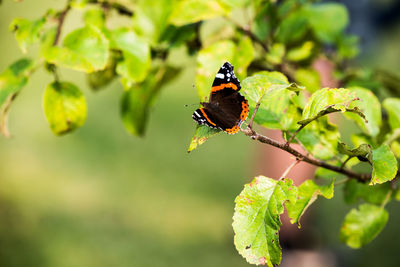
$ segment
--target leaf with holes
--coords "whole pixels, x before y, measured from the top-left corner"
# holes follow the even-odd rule
[[[381,105],[378,99],[371,91],[361,87],[352,87],[348,89],[355,93],[356,97],[360,99],[360,101],[350,103],[349,108],[352,109],[356,107],[360,109],[363,114],[365,115],[365,119],[356,114],[350,112],[346,112],[345,116],[355,121],[365,133],[372,136],[376,136],[379,132],[379,129],[382,123]]]
[[[251,183],[246,185],[235,201],[235,212],[233,218],[233,227],[235,234],[234,241],[236,248],[239,252],[249,263],[266,265],[271,267],[279,264],[281,260],[281,248],[279,244],[278,232],[282,224],[280,218],[284,210],[284,202],[296,202],[297,188],[293,185],[293,181],[287,179],[279,181],[262,176],[257,176]]]
[[[317,184],[311,180],[307,180],[298,187],[298,194],[296,202],[290,202],[286,204],[286,209],[287,207],[288,214],[291,219],[291,223],[297,223],[299,227],[301,226],[299,221],[301,217],[305,211],[317,198],[320,195],[328,199],[332,199],[334,192],[334,179],[329,185],[321,186]]]
[[[364,116],[357,106],[351,109],[349,108],[350,104],[354,101],[359,100],[356,96],[356,94],[346,89],[340,88],[341,89],[331,88],[323,88],[313,93],[309,99],[303,111],[302,120],[297,123],[303,125],[304,125],[325,115],[330,113],[339,111],[342,112],[353,112],[364,118]]]

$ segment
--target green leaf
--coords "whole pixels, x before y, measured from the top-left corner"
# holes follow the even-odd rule
[[[344,189],[344,200],[349,204],[354,204],[360,199],[372,204],[381,205],[385,199],[388,193],[391,189],[390,183],[380,184],[382,185],[376,185],[372,186],[364,183],[359,182],[354,179],[349,179],[346,183]]]
[[[133,82],[140,82],[144,80],[150,70],[151,62],[150,48],[148,43],[144,40],[136,35],[133,31],[126,28],[120,28],[112,32],[112,47],[121,50],[124,58],[117,66],[116,72],[123,77]]]
[[[281,260],[281,248],[279,244],[278,232],[282,224],[279,216],[284,212],[283,204],[287,201],[292,202],[296,202],[297,189],[291,180],[276,181],[276,180],[262,176],[258,176],[249,184],[245,185],[244,189],[235,200],[235,212],[233,218],[233,227],[235,234],[234,242],[237,250],[250,264],[263,264],[272,267],[279,264]]]
[[[356,114],[352,113],[346,113],[345,116],[355,121],[361,128],[365,133],[369,135],[374,136],[378,135],[380,127],[382,122],[381,117],[382,117],[381,112],[381,105],[378,99],[371,91],[361,87],[352,87],[348,89],[355,93],[356,97],[360,99],[360,101],[354,102],[349,105],[349,108],[352,109],[358,107],[365,116],[365,120]]]
[[[230,7],[223,3],[223,1],[211,0],[183,0],[178,2],[175,6],[173,11],[170,17],[170,22],[175,25],[180,26],[186,24],[194,23],[202,20],[206,20],[215,17],[227,15],[230,11]]]
[[[344,31],[348,24],[349,18],[348,13],[346,8],[343,4],[335,3],[322,3],[318,4],[314,4],[305,6],[303,11],[307,17],[310,25],[315,35],[323,42],[330,43],[334,43],[340,35]]]
[[[0,76],[0,131],[4,136],[9,137],[10,135],[7,126],[7,121],[9,109],[12,102],[21,90],[28,82],[28,78],[34,67],[34,63],[31,59],[24,58],[15,62],[8,67]]]
[[[295,76],[296,81],[301,85],[305,86],[307,90],[308,91],[312,93],[320,89],[321,85],[321,80],[318,72],[312,69],[309,69],[301,68],[296,71]]]
[[[338,41],[338,54],[340,55],[342,59],[350,59],[355,57],[359,54],[360,50],[359,45],[359,37],[355,35],[344,35],[346,36],[341,36]]]
[[[392,180],[396,176],[398,168],[396,159],[394,155],[390,149],[387,145],[383,145],[378,148],[373,150],[372,155],[373,170],[372,174],[372,178],[370,184],[372,185],[376,184],[380,184]]]
[[[295,203],[291,202],[287,203],[286,206],[288,214],[291,219],[291,223],[297,223],[300,229],[300,221],[299,223],[300,218],[304,213],[305,211],[317,198],[320,195],[328,199],[332,199],[334,192],[334,180],[328,185],[323,186],[317,185],[313,180],[307,180],[298,187],[298,194],[297,199]]]
[[[116,76],[116,70],[115,72],[117,61],[116,63],[117,59],[113,56],[110,56],[107,64],[105,68],[105,69],[98,71],[90,73],[89,72],[86,76],[88,82],[92,90],[96,91],[107,85],[112,81],[113,81]]]
[[[14,32],[17,42],[23,53],[27,53],[27,48],[28,46],[37,42],[40,40],[40,36],[42,32],[43,27],[46,21],[47,20],[43,17],[39,19],[32,21],[26,19],[18,18],[14,19],[10,25],[10,30]]]
[[[99,29],[91,25],[88,25],[69,33],[65,38],[61,47],[57,46],[44,46],[42,52],[46,60],[51,63],[73,69],[86,72],[88,73],[104,69],[107,63],[109,54],[109,42]],[[52,34],[48,37],[51,41]]]
[[[125,91],[122,96],[121,103],[121,115],[123,123],[128,132],[137,136],[144,136],[151,107],[163,86],[176,77],[180,70],[167,66],[161,66],[161,67],[152,69],[147,79],[140,83],[133,83],[126,79],[122,79],[121,81],[125,89]]]
[[[388,98],[384,100],[383,105],[385,109],[388,113],[389,118],[389,122],[390,126],[392,129],[393,130],[397,128],[400,128],[400,99],[398,98]]]
[[[86,120],[87,114],[87,107],[85,98],[81,91],[74,84],[67,82],[59,82],[55,81],[47,86],[44,95],[43,102],[44,112],[53,133],[57,135],[62,135],[72,131],[82,126]]]
[[[296,123],[295,123],[299,116],[296,105],[291,104],[291,99],[296,93],[302,89],[295,84],[291,84],[283,74],[278,72],[268,72],[264,71],[247,78],[242,82],[243,92],[246,98],[249,102],[250,107],[255,108],[256,103],[260,101],[260,105],[255,117],[254,121],[258,124],[262,125],[268,128],[287,130],[296,127]]]
[[[301,46],[293,48],[288,51],[287,56],[286,56],[288,60],[296,62],[305,60],[311,57],[313,48],[314,48],[314,43],[311,41],[305,41]]]
[[[189,153],[194,150],[199,146],[207,141],[210,137],[214,136],[220,132],[221,132],[221,130],[208,127],[204,125],[197,125],[195,133],[189,145],[188,151],[187,152]]]
[[[367,244],[373,240],[382,230],[386,224],[388,219],[388,213],[384,208],[377,206],[369,204],[363,204],[359,206],[359,210],[353,209],[346,215],[345,219],[340,231],[340,240],[345,243],[352,248],[359,248]]]
[[[154,45],[158,43],[160,38],[164,34],[168,34],[169,28],[169,21],[173,10],[176,6],[176,0],[154,0],[150,1],[146,0],[140,0],[135,2],[135,13],[133,17],[133,24],[135,31],[140,37],[145,38],[149,42]]]
[[[94,8],[87,10],[84,15],[84,20],[85,24],[90,25],[92,25],[100,29],[100,28],[104,27],[105,23],[105,14],[103,9],[99,8]]]
[[[293,12],[288,16],[284,18],[277,31],[276,37],[278,41],[287,44],[299,40],[306,34],[308,27],[306,14],[301,10],[297,10]]]
[[[307,124],[311,121],[318,119],[320,117],[333,112],[339,111],[343,112],[347,111],[351,111],[356,113],[361,116],[363,116],[359,109],[352,108],[354,109],[350,110],[349,105],[354,101],[359,100],[354,93],[346,89],[323,88],[313,93],[303,111],[302,118],[298,123],[302,125]]]
[[[270,63],[274,65],[278,65],[281,64],[286,51],[285,46],[284,44],[280,43],[276,43],[272,45],[266,56],[266,60]]]
[[[330,123],[329,122],[327,117],[322,117],[317,121],[313,121],[309,124],[297,134],[297,138],[310,154],[317,158],[325,160],[329,160],[333,158],[337,155],[337,144],[340,139],[340,134],[336,126]]]

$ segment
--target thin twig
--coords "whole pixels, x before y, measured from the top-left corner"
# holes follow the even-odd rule
[[[384,200],[383,201],[381,205],[381,208],[384,208],[389,201],[391,196],[393,192],[393,189],[391,189],[386,195]]]
[[[287,145],[288,147],[289,145],[300,131],[308,124],[304,124],[302,125],[301,125],[289,139],[286,143]]]
[[[253,112],[250,120],[248,126],[251,130],[252,128],[253,122],[256,114],[260,106],[261,100],[264,97],[261,97],[257,103]]]
[[[54,46],[57,45],[58,42],[61,35],[62,27],[64,23],[65,18],[67,14],[71,8],[70,5],[70,1],[68,1],[66,7],[59,13],[58,18],[58,22],[56,34],[53,44]]]
[[[300,160],[306,162],[315,166],[322,167],[336,172],[341,173],[349,177],[357,180],[361,182],[368,182],[371,178],[371,174],[365,174],[357,173],[349,169],[341,168],[338,166],[332,165],[319,159],[315,159],[303,154],[289,146],[286,145],[286,143],[277,141],[266,136],[259,134],[252,129],[248,128],[243,130],[244,134],[250,137],[254,140],[264,143],[268,144],[281,149],[293,155]]]
[[[287,177],[288,174],[292,169],[294,167],[299,163],[300,163],[301,160],[297,158],[296,159],[284,172],[279,179],[280,180],[281,180],[286,177]]]
[[[348,161],[352,158],[354,157],[348,156],[348,158],[341,164],[340,168],[342,168],[343,169]]]

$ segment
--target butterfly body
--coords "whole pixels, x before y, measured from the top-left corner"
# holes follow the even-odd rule
[[[242,123],[246,120],[249,110],[248,102],[239,92],[241,86],[239,81],[233,71],[233,67],[229,62],[225,62],[217,74],[213,83],[209,99],[209,102],[201,102],[202,108],[197,109],[193,114],[192,117],[198,124],[207,126],[213,128],[217,128],[224,131],[229,134],[234,134],[238,132]]]

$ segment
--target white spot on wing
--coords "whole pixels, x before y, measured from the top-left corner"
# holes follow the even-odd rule
[[[221,73],[217,73],[216,78],[223,79],[224,79],[225,75],[224,77],[224,74]]]

